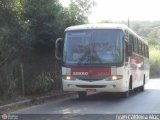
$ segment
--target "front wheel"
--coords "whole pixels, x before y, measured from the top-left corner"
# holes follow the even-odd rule
[[[121,97],[125,98],[129,97],[129,91],[125,91],[127,92],[122,92],[121,95]]]
[[[132,89],[132,77],[130,77],[130,79],[128,89],[127,91],[121,93],[121,97],[125,98],[129,97],[130,93],[130,92]]]
[[[78,95],[80,99],[83,99],[87,96],[87,92],[85,91],[80,91],[79,90]]]

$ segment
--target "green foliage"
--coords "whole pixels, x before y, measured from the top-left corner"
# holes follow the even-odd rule
[[[156,46],[150,45],[150,65],[151,69],[150,67],[150,73],[151,77],[156,78],[156,77],[160,77],[160,47],[158,46]]]
[[[55,83],[54,79],[54,75],[53,74],[48,72],[45,72],[41,74],[36,77],[34,81],[34,84],[31,84],[30,88],[32,88],[30,92],[33,93],[37,93],[35,94],[39,93],[42,93],[47,92],[52,89],[53,89],[53,87]]]
[[[1,96],[7,96],[11,97],[16,95],[14,94],[20,94],[20,91],[22,91],[22,82],[20,64],[24,64],[24,70],[25,88],[26,94],[45,92],[50,90],[54,88],[57,89],[61,89],[60,72],[60,65],[54,58],[54,40],[59,37],[63,37],[64,30],[67,26],[85,23],[88,22],[87,16],[90,12],[91,8],[94,3],[92,0],[72,0],[69,7],[65,8],[59,3],[59,0],[0,0],[0,92]],[[54,80],[54,84],[50,84],[52,80]]]
[[[20,53],[20,49],[22,52],[23,44],[24,46],[23,42],[24,42],[22,38],[23,30],[20,24],[19,23],[17,16],[17,13],[13,11],[14,0],[0,0],[0,92],[1,96],[12,97],[16,95],[18,86],[19,75],[17,72],[17,68],[18,60]]]
[[[151,48],[150,46],[150,63],[153,64],[160,61],[160,54],[159,56],[160,52],[160,49],[158,49],[152,46]]]
[[[32,46],[38,48],[36,47],[42,46],[39,48],[43,49],[43,47],[51,47],[52,45],[52,40],[57,38],[60,35],[61,31],[59,31],[59,27],[62,27],[57,23],[59,22],[58,18],[61,13],[61,12],[63,9],[60,5],[57,0],[38,0],[40,1],[34,0],[28,0],[24,2],[24,13],[23,17],[26,23],[27,23],[27,28],[28,26],[27,32],[30,38],[30,43]]]
[[[88,23],[88,16],[91,12],[92,5],[93,7],[95,3],[93,0],[71,0],[71,2],[69,6],[69,7],[64,10],[65,14],[65,19],[64,17],[66,25],[68,26],[81,24]]]

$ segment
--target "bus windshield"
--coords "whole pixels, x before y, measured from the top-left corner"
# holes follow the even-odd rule
[[[118,63],[122,62],[122,38],[122,32],[121,30],[109,29],[97,29],[95,30],[81,30],[71,31],[67,31],[65,37],[64,49],[64,53],[63,62],[66,64],[72,65],[74,64],[83,65],[85,64],[90,65],[103,64]]]

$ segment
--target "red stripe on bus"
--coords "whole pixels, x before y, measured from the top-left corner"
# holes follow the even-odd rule
[[[111,68],[71,68],[71,75],[79,75],[94,76],[110,76],[111,74]]]

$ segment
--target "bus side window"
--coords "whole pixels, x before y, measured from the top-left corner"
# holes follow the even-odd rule
[[[138,52],[137,41],[135,37],[133,38],[134,40],[134,52],[138,53],[136,52]]]
[[[132,49],[135,53],[135,45],[133,36],[131,37],[132,39],[131,38],[132,41]]]
[[[141,41],[141,54],[143,57],[143,43]]]
[[[129,41],[132,46],[132,51],[134,51],[134,39],[132,34],[129,34]]]
[[[149,47],[147,45],[147,56],[149,59]]]
[[[147,56],[146,53],[146,45],[144,43],[144,56],[146,57]]]
[[[137,43],[138,53],[139,55],[141,51],[140,47],[141,49],[141,44],[139,40],[137,38]]]
[[[143,42],[142,44],[142,55],[145,56],[145,51],[144,53],[145,50],[145,46]]]
[[[125,42],[125,61],[128,62],[128,57],[129,59],[128,52],[128,44],[129,43]]]
[[[147,57],[147,45],[145,45],[144,48],[145,48],[144,53],[145,51],[145,57]]]

